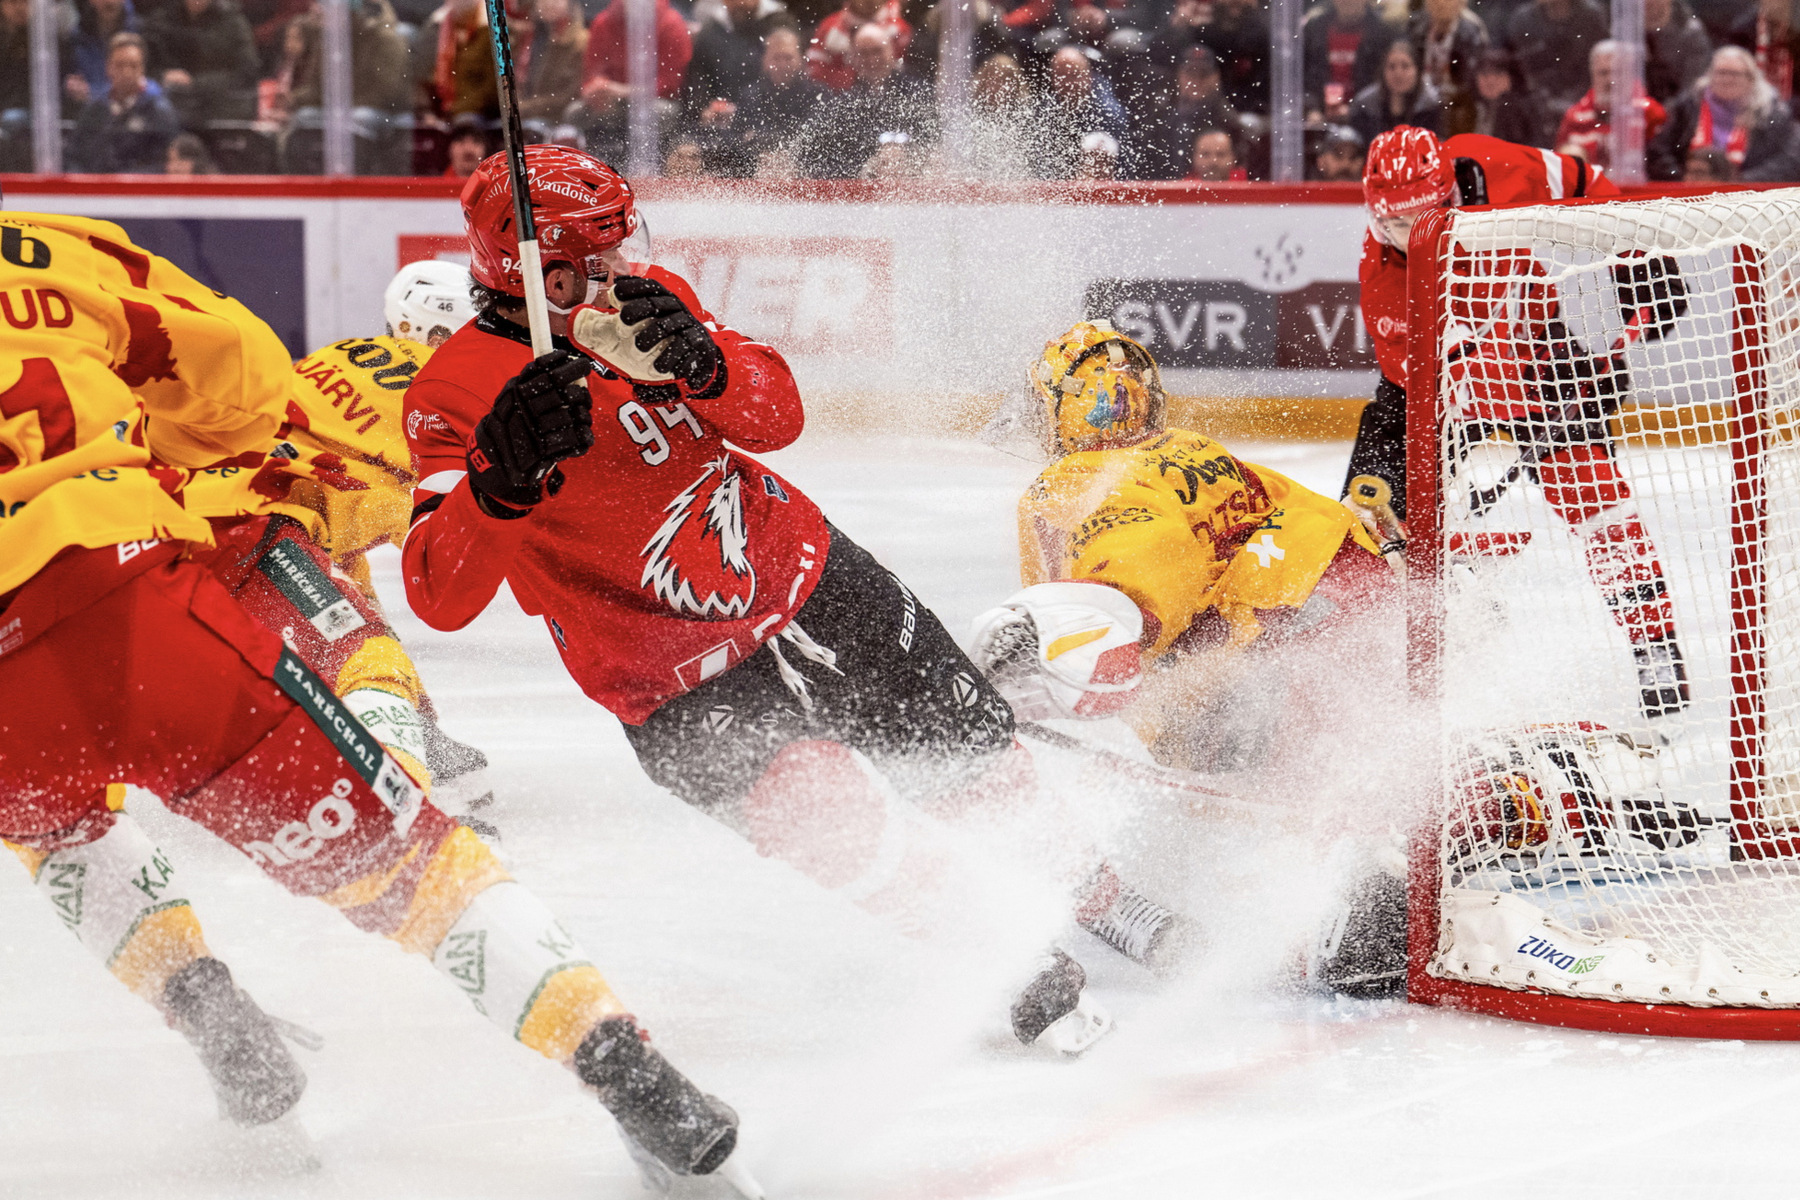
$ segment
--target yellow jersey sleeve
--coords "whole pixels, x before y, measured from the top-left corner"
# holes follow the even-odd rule
[[[367,550],[386,541],[401,541],[409,521],[414,477],[402,422],[406,390],[432,352],[420,343],[385,337],[347,339],[322,348],[295,364],[286,384],[289,398],[288,421],[268,447],[200,473],[189,487],[188,506],[208,517],[224,517],[279,512],[300,521],[341,566],[353,567]]]
[[[1270,470],[1240,461],[1218,443],[1192,431],[1170,430],[1133,447],[1073,454],[1048,468],[1028,490],[1020,507],[1022,579],[1027,586],[1055,578],[1101,582],[1125,592],[1145,614],[1150,656],[1163,654],[1209,609],[1225,620],[1231,643],[1245,645],[1260,633],[1256,611],[1303,605],[1346,537],[1353,536],[1373,554],[1375,547],[1343,507]]]
[[[210,541],[207,524],[184,510],[177,497],[191,469],[243,451],[269,438],[280,423],[286,400],[274,383],[288,371],[288,356],[273,332],[242,305],[199,284],[171,264],[132,245],[122,230],[112,223],[59,215],[0,212],[0,316],[7,334],[0,342],[0,593],[17,587],[65,546],[98,546],[155,536]]]

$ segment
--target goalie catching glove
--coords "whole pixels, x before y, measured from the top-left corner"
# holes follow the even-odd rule
[[[725,366],[723,356],[704,325],[691,313],[683,301],[657,280],[636,276],[620,276],[606,294],[607,307],[583,305],[571,312],[570,339],[582,350],[623,378],[642,383],[680,382],[704,398],[723,392]]]
[[[1022,720],[1096,719],[1114,715],[1131,701],[1142,678],[1141,656],[1142,616],[1133,600],[1111,586],[1082,582],[1052,582],[1029,587],[974,619],[970,656]]]
[[[584,357],[560,349],[530,363],[505,385],[490,411],[477,423],[467,458],[470,485],[486,513],[508,519],[524,516],[548,494],[553,496],[562,484],[557,462],[584,454],[593,444],[591,397],[586,380],[593,367]]]

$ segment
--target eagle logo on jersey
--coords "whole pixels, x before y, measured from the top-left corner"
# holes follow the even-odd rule
[[[756,574],[747,557],[747,538],[739,476],[731,470],[728,453],[706,463],[700,476],[665,507],[666,520],[639,554],[645,561],[640,583],[682,616],[722,620],[738,619],[747,615],[755,598]]]

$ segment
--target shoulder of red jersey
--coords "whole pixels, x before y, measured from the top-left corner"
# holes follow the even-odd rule
[[[1487,202],[1494,205],[1529,204],[1587,196],[1616,195],[1618,190],[1601,172],[1581,159],[1480,134],[1468,133],[1454,136],[1444,142],[1442,154],[1451,159],[1468,158],[1479,164],[1486,178]]]
[[[488,410],[502,386],[532,359],[529,346],[478,328],[477,322],[467,323],[438,348],[418,374],[406,396],[405,431],[415,457],[422,458],[451,453],[460,459],[468,433]]]

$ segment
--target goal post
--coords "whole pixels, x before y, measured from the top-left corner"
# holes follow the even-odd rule
[[[1407,480],[1411,728],[1424,755],[1420,807],[1409,853],[1409,999],[1572,1028],[1683,1036],[1800,1040],[1800,188],[1699,197],[1430,212],[1417,223],[1409,252]]]

